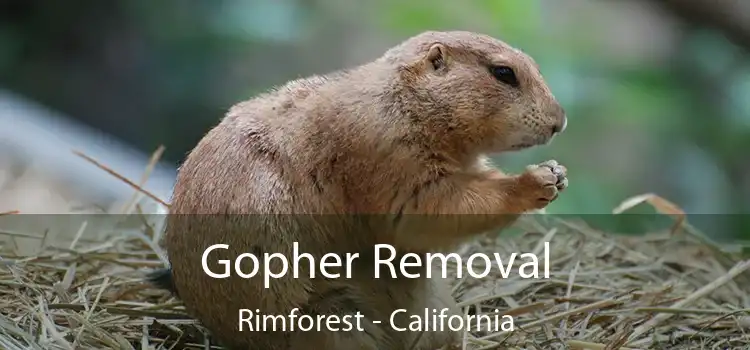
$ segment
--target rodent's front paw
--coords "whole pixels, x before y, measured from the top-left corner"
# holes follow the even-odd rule
[[[519,180],[521,187],[521,191],[520,195],[524,197],[525,201],[531,209],[540,209],[545,207],[557,198],[560,193],[568,187],[567,169],[554,160],[549,160],[542,163],[528,166],[525,172],[520,176]]]

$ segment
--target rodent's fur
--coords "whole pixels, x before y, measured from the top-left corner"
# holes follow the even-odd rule
[[[223,120],[205,135],[181,166],[174,190],[164,242],[172,269],[151,274],[151,280],[179,294],[189,312],[229,348],[283,350],[312,349],[409,349],[419,333],[395,332],[386,325],[390,312],[401,307],[419,315],[427,308],[448,308],[460,314],[445,282],[439,279],[373,279],[372,266],[367,257],[375,244],[392,244],[400,253],[444,251],[491,229],[501,229],[512,223],[518,214],[546,206],[567,186],[566,169],[553,161],[531,166],[520,175],[508,175],[489,166],[486,155],[548,143],[567,124],[565,115],[531,57],[499,40],[479,33],[457,32],[424,32],[389,50],[379,59],[349,70],[297,80],[232,107]],[[305,263],[296,279],[289,273],[264,290],[262,279],[212,279],[201,268],[201,255],[208,246],[223,242],[231,248],[214,251],[209,266],[217,269],[216,259],[232,259],[243,253],[280,253],[290,257],[295,240],[303,251],[318,258],[327,253],[361,253],[352,279],[309,279]],[[365,323],[366,332],[238,332],[238,308],[260,309],[263,314],[285,315],[298,306],[306,313],[339,314],[362,313],[366,320],[381,320],[382,324]],[[425,332],[415,349],[435,349],[460,340],[460,333],[448,332]],[[516,87],[495,79],[489,68],[497,65],[512,67],[520,83]],[[457,214],[453,216],[427,217],[415,215]]]

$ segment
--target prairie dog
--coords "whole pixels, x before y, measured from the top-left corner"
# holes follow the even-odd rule
[[[179,170],[163,244],[172,268],[153,274],[151,280],[173,291],[184,303],[187,310],[230,349],[300,350],[305,349],[379,349],[408,350],[419,334],[395,331],[387,325],[388,314],[399,308],[422,314],[425,308],[446,308],[460,313],[443,279],[374,279],[368,258],[375,244],[391,244],[399,253],[445,251],[486,231],[507,227],[522,213],[549,205],[567,185],[566,169],[553,160],[530,166],[520,175],[505,174],[489,165],[487,155],[546,144],[567,127],[566,113],[551,92],[531,57],[499,40],[483,34],[455,31],[421,33],[390,49],[374,61],[346,70],[297,80],[233,106],[219,124],[209,131],[193,150]],[[216,271],[218,259],[234,259],[242,253],[278,253],[291,257],[293,241],[317,260],[326,253],[361,253],[353,279],[306,278],[309,267],[302,263],[298,279],[290,274],[274,280],[267,290],[261,278],[210,278],[201,267],[201,254],[210,246],[221,242],[230,248],[213,252],[209,266]],[[364,331],[278,332],[238,331],[238,309],[260,310],[263,314],[288,315],[296,307],[309,314],[363,315]],[[460,333],[447,331],[423,334],[414,349],[429,350],[460,341]],[[272,263],[269,269],[279,271],[280,265]]]

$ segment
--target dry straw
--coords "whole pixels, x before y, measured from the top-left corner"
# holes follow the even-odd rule
[[[750,286],[747,270],[750,264],[710,243],[686,222],[684,214],[674,205],[652,194],[632,198],[614,211],[619,213],[645,201],[664,214],[677,217],[674,229],[635,237],[616,236],[594,230],[580,222],[539,215],[525,219],[520,224],[525,233],[518,236],[484,238],[462,248],[461,254],[484,253],[541,252],[544,242],[550,242],[551,279],[530,280],[512,274],[509,278],[460,279],[455,281],[453,291],[466,313],[486,313],[496,309],[515,318],[515,332],[466,333],[463,342],[466,349],[750,349],[750,337],[745,331],[750,327],[748,291]],[[14,244],[6,244],[0,252],[0,348],[9,350],[24,349],[206,349],[219,347],[208,343],[204,330],[185,314],[179,300],[142,282],[143,274],[163,264],[156,244],[159,230],[144,224],[137,234],[118,232],[98,241],[87,238],[85,223],[64,248],[49,246],[38,256],[16,256]],[[46,237],[41,233],[3,232],[9,242],[37,237],[42,245]],[[128,184],[147,197],[153,196],[128,179]],[[117,176],[115,172],[85,156],[98,166]]]

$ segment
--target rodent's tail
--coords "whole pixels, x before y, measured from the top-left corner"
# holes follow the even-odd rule
[[[161,289],[167,290],[173,294],[178,297],[176,289],[174,285],[171,268],[163,268],[155,271],[151,272],[146,276],[146,280],[151,284]]]

